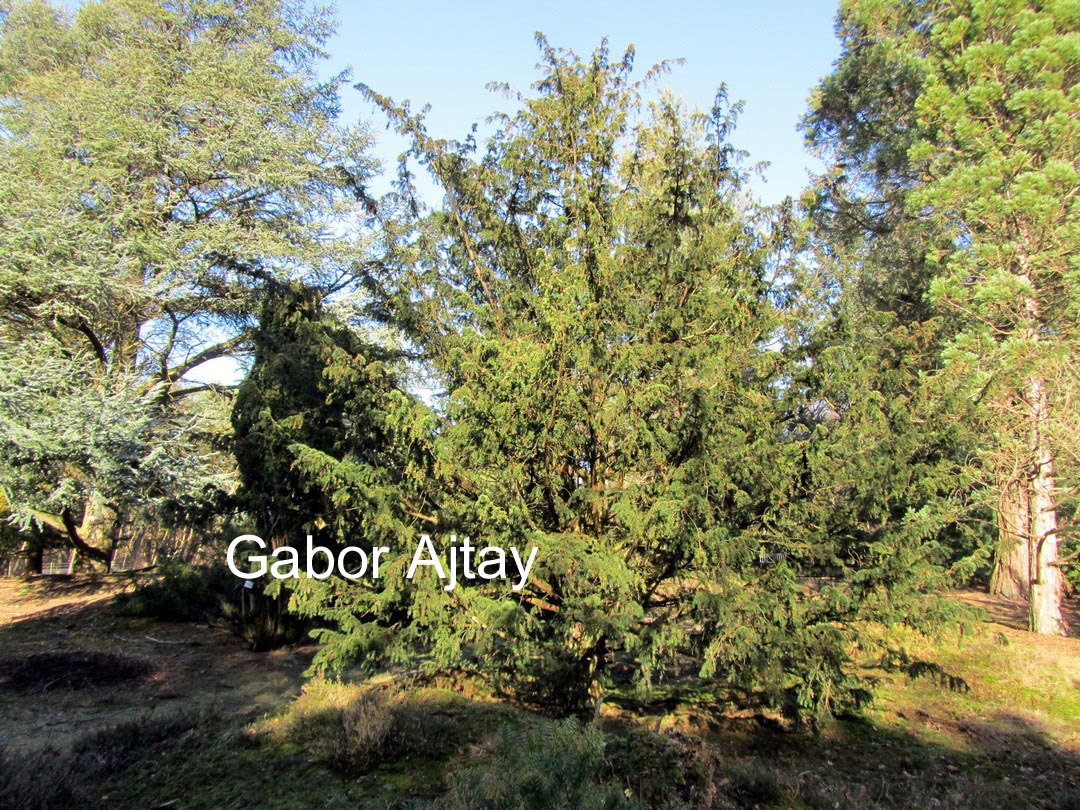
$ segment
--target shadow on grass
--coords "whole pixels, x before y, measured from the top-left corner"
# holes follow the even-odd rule
[[[75,601],[24,614],[21,618],[0,625],[0,742],[11,752],[29,755],[51,746],[66,752],[86,734],[111,726],[177,712],[214,715],[241,723],[276,709],[298,693],[314,652],[314,646],[281,649],[266,654],[249,652],[242,640],[225,628],[196,623],[164,623],[116,615],[107,601]]]
[[[166,805],[193,808],[266,807],[459,807],[446,792],[456,774],[501,775],[505,781],[521,778],[520,763],[507,753],[506,734],[531,750],[551,736],[551,723],[498,705],[429,693],[376,696],[361,688],[347,696],[322,694],[312,699],[294,725],[283,712],[277,724],[254,728],[217,716],[164,715],[90,734],[65,754],[54,752],[32,758],[5,755],[0,763],[0,806],[15,808],[70,806],[140,808]],[[604,724],[604,755],[589,777],[628,797],[625,807],[767,807],[828,808],[953,807],[1080,808],[1080,757],[1056,744],[1027,718],[1002,714],[986,721],[964,723],[955,745],[930,741],[917,734],[864,721],[837,721],[819,738],[770,730],[744,719],[719,722],[707,741],[679,732],[656,734],[626,722]],[[362,746],[364,757],[339,756],[341,746]],[[484,799],[484,807],[505,808],[496,792]],[[518,795],[514,807],[534,807]]]
[[[961,601],[985,611],[990,621],[1015,630],[1029,631],[1029,604],[1022,600],[1014,600],[992,595],[982,590],[964,589],[955,592],[955,596]],[[1074,597],[1064,599],[1061,605],[1062,614],[1071,629],[1071,635],[1080,634],[1080,599]]]
[[[43,599],[70,599],[89,598],[122,590],[131,580],[130,576],[122,575],[74,575],[59,573],[56,575],[32,575],[27,577],[11,578],[4,582],[15,595],[8,597],[14,602],[39,602]]]
[[[734,786],[748,778],[761,789],[750,791],[750,805],[812,807],[941,807],[974,808],[1007,807],[1080,809],[1080,756],[1057,743],[1032,720],[1011,714],[999,714],[990,718],[959,722],[946,740],[943,728],[939,739],[930,739],[914,730],[882,726],[868,719],[853,718],[834,722],[819,739],[756,729],[728,736],[725,747],[722,735],[714,735],[715,747],[726,755]]]

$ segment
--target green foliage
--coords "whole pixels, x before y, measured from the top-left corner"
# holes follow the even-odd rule
[[[801,342],[785,357],[773,342],[787,324],[773,306],[768,276],[788,242],[788,211],[764,212],[746,195],[740,157],[727,140],[738,111],[722,90],[711,113],[688,112],[665,93],[650,101],[645,92],[664,66],[632,82],[632,50],[615,62],[604,45],[585,60],[541,41],[544,74],[514,116],[505,118],[485,146],[431,139],[420,117],[367,90],[413,144],[412,155],[429,168],[447,196],[441,210],[426,213],[410,195],[410,176],[404,163],[401,194],[417,216],[392,238],[396,249],[369,279],[370,288],[426,359],[441,384],[438,431],[400,430],[386,448],[422,446],[419,463],[400,452],[381,459],[402,474],[397,494],[404,507],[383,520],[367,479],[344,478],[340,450],[292,447],[292,476],[316,483],[315,499],[363,498],[367,523],[353,537],[383,536],[396,551],[401,534],[468,535],[478,544],[539,548],[535,571],[519,596],[504,583],[471,582],[447,592],[431,579],[400,585],[407,553],[371,587],[302,580],[293,604],[303,613],[331,620],[317,667],[418,661],[426,669],[476,672],[512,696],[556,714],[590,714],[602,698],[612,660],[627,661],[642,692],[692,659],[700,673],[802,722],[861,705],[869,696],[847,652],[868,639],[871,622],[931,629],[957,612],[926,592],[946,582],[945,567],[957,559],[943,537],[963,537],[963,499],[953,498],[966,436],[949,422],[952,404],[929,398],[907,353],[929,356],[934,334],[855,311],[842,314],[851,343],[834,350]],[[353,400],[348,384],[322,371],[325,402]],[[380,424],[377,407],[351,425]],[[808,367],[799,352],[823,350]],[[421,410],[407,425],[431,424]]]
[[[278,286],[267,297],[254,338],[255,363],[238,391],[233,412],[236,453],[242,484],[235,500],[254,522],[256,530],[279,544],[298,544],[310,533],[318,543],[336,549],[346,544],[366,549],[388,546],[397,557],[390,573],[368,585],[335,578],[323,581],[306,578],[297,583],[271,583],[266,590],[296,614],[324,620],[314,634],[333,641],[347,636],[353,648],[382,633],[380,622],[394,618],[395,608],[382,589],[389,580],[392,593],[401,588],[404,572],[398,569],[425,501],[422,488],[431,482],[429,412],[399,383],[399,366],[393,354],[346,324],[323,306],[323,294],[307,286]],[[344,664],[348,652],[332,642],[319,652],[319,662]]]
[[[613,61],[604,45],[585,60],[541,42],[545,71],[519,113],[505,118],[486,146],[432,140],[420,119],[371,93],[414,144],[413,154],[429,167],[447,195],[443,209],[415,222],[392,270],[371,280],[439,375],[445,419],[438,434],[438,469],[448,484],[434,533],[467,535],[484,544],[538,546],[537,570],[519,599],[503,583],[469,586],[448,594],[421,581],[403,601],[411,619],[409,631],[380,642],[398,656],[417,643],[429,649],[433,666],[477,668],[505,689],[557,712],[586,712],[599,693],[607,660],[619,650],[634,651],[644,681],[659,675],[675,649],[693,644],[685,626],[697,589],[719,575],[753,590],[764,584],[757,560],[772,420],[770,385],[775,378],[775,356],[765,348],[774,324],[765,282],[768,242],[764,216],[742,191],[744,172],[727,138],[738,111],[721,91],[710,114],[690,112],[665,94],[649,102],[643,92],[664,67],[635,83],[632,51]],[[731,598],[708,603],[713,626],[724,625]],[[704,645],[705,660],[721,653]],[[378,651],[358,642],[353,651]]]
[[[329,235],[340,218],[366,216],[360,185],[371,169],[363,130],[337,126],[337,91],[344,77],[318,80],[315,67],[331,30],[326,12],[275,0],[175,3],[103,0],[80,4],[75,13],[43,2],[7,3],[0,18],[0,136],[0,368],[24,368],[25,347],[33,347],[32,373],[45,378],[28,402],[3,412],[26,435],[13,437],[10,421],[4,446],[26,445],[23,456],[6,461],[4,487],[14,515],[48,526],[93,559],[107,565],[118,535],[147,499],[171,491],[185,515],[204,512],[231,483],[229,458],[183,431],[193,411],[212,419],[229,405],[191,377],[206,361],[235,356],[248,348],[250,319],[258,309],[261,285],[276,278],[349,279],[347,269],[366,249],[361,240]],[[0,390],[15,398],[19,374],[5,374]]]
[[[526,728],[506,729],[498,736],[490,761],[455,774],[447,800],[449,806],[455,808],[488,808],[492,810],[544,810],[555,807],[595,808],[633,808],[642,806],[627,796],[620,785],[596,785],[603,761],[605,737],[596,725],[582,725],[572,718],[557,722],[539,721]]]
[[[401,436],[423,414],[414,399],[401,388],[394,354],[341,321],[323,306],[323,293],[300,284],[270,290],[254,335],[255,363],[238,391],[233,411],[236,455],[243,483],[237,500],[266,537],[297,543],[306,532],[332,543],[376,544],[384,539],[397,543],[398,496],[411,463],[423,464],[422,455],[404,442],[423,435]]]
[[[163,515],[164,509],[182,499],[198,500],[229,485],[229,477],[202,448],[199,441],[206,429],[206,414],[182,405],[167,412],[161,401],[161,389],[133,373],[110,378],[97,375],[92,358],[83,352],[67,353],[56,340],[46,337],[34,342],[0,345],[0,449],[5,461],[0,467],[0,487],[11,507],[7,519],[27,532],[43,528],[60,532],[106,563],[116,536],[104,528],[93,536],[89,527],[104,523],[107,512],[116,524],[118,513]]]
[[[154,575],[141,579],[133,591],[117,595],[114,601],[115,608],[123,615],[141,616],[168,622],[209,621],[230,612],[235,612],[241,593],[241,583],[224,564],[198,565],[169,561],[160,565]]]
[[[298,641],[309,629],[308,623],[288,611],[288,594],[276,588],[272,593],[260,586],[249,589],[220,561],[208,564],[191,564],[170,560],[161,564],[155,573],[138,579],[134,591],[118,594],[114,601],[115,608],[123,615],[147,617],[167,622],[210,622],[222,618],[248,643],[253,651],[262,652]]]
[[[903,325],[909,312],[922,329],[936,332],[920,365],[935,375],[922,381],[934,397],[958,401],[956,416],[968,425],[968,469],[957,482],[981,498],[981,518],[998,511],[1001,549],[1018,543],[1030,548],[1033,566],[1014,557],[998,563],[1019,567],[1013,576],[1050,597],[1033,600],[1033,622],[1057,633],[1062,627],[1054,607],[1062,591],[1056,566],[1057,522],[1072,513],[1077,460],[1070,446],[1077,422],[1075,406],[1075,273],[1077,149],[1080,127],[1077,103],[1076,14],[1073,4],[1013,2],[878,3],[855,0],[842,5],[839,30],[846,46],[836,71],[819,88],[808,123],[811,141],[831,151],[836,167],[823,179],[813,201],[825,242],[821,255],[864,264],[844,293],[872,307],[896,312]],[[886,281],[866,284],[868,268]]]

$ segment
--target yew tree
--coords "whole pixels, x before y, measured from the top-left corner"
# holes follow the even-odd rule
[[[614,59],[604,45],[587,57],[553,48],[541,37],[542,73],[529,94],[506,92],[517,110],[495,118],[494,133],[484,142],[439,140],[428,134],[422,115],[362,87],[413,145],[403,160],[399,203],[408,216],[401,229],[387,232],[388,258],[368,279],[374,302],[406,335],[432,376],[432,468],[423,474],[426,502],[409,514],[413,532],[431,534],[441,546],[467,535],[474,545],[539,549],[530,579],[518,593],[506,581],[469,580],[448,591],[434,576],[404,583],[389,567],[375,588],[351,588],[301,581],[295,603],[301,611],[332,619],[318,663],[413,661],[428,669],[466,671],[552,711],[590,713],[614,681],[629,677],[645,692],[666,678],[687,673],[803,718],[816,718],[862,697],[847,657],[875,584],[857,587],[851,580],[810,588],[801,575],[818,571],[836,539],[826,532],[806,543],[794,511],[803,447],[790,440],[781,398],[783,355],[774,349],[778,319],[770,297],[770,273],[782,241],[778,223],[747,193],[744,160],[728,141],[737,110],[721,91],[710,113],[690,111],[668,94],[651,92],[666,65],[633,79],[633,49]],[[412,193],[413,160],[430,170],[445,198],[430,211]]]

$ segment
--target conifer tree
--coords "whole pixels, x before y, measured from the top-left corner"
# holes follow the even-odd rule
[[[969,262],[979,250],[972,241],[964,206],[982,207],[988,199],[1011,195],[1002,173],[999,187],[950,184],[952,197],[943,205],[943,167],[969,174],[981,163],[984,180],[993,166],[1029,155],[1034,166],[1042,164],[1048,142],[1011,142],[1010,127],[1045,129],[1045,121],[1017,99],[1054,96],[1057,73],[1048,66],[1056,59],[1064,65],[1069,13],[1057,7],[908,2],[892,4],[849,2],[841,6],[839,29],[845,48],[834,73],[819,87],[808,122],[811,141],[826,150],[836,162],[818,194],[818,221],[831,254],[848,250],[843,261],[856,268],[844,292],[873,310],[895,312],[900,326],[907,322],[932,337],[912,367],[925,370],[924,384],[967,385],[969,404],[952,417],[969,425],[970,471],[981,477],[984,500],[997,514],[997,536],[990,590],[1009,597],[1028,597],[1031,583],[1038,580],[1031,553],[1034,546],[1030,440],[1021,440],[1025,396],[1021,385],[1005,383],[1011,361],[984,339],[977,349],[970,341],[972,324],[981,322],[985,337],[1004,326],[984,319],[978,308],[944,294],[949,268]],[[1016,215],[1024,205],[1055,205],[1053,186],[1038,181],[1030,177],[1044,197],[1040,203],[1029,190],[1017,195]],[[987,71],[1002,70],[1007,61],[1018,74],[989,81],[971,66],[993,51],[1000,65],[983,65]],[[945,109],[930,100],[944,87],[975,105],[966,113],[959,102]],[[1058,361],[1052,377],[1061,384],[1059,406],[1067,401],[1071,363]],[[994,284],[983,284],[975,274],[960,287],[979,298],[993,294]],[[1075,419],[1066,408],[1056,407],[1053,432],[1063,436]],[[994,148],[979,151],[941,134],[962,131]],[[974,95],[986,93],[1001,107],[991,115],[978,112]],[[1001,247],[1013,240],[1006,229],[990,228],[983,237]],[[1042,75],[1032,68],[1026,76],[1017,66],[1026,61],[1048,64]],[[1058,461],[1059,470],[1072,479],[1075,468],[1072,456]],[[982,114],[984,130],[976,135],[966,117]],[[1068,162],[1068,136],[1054,148]],[[1067,213],[1052,231],[1068,235]],[[1001,17],[1001,26],[982,27],[993,14]],[[1064,212],[1069,208],[1064,190],[1057,196]],[[1057,109],[1058,120],[1069,120],[1068,109]],[[1070,512],[1068,496],[1059,501]]]
[[[158,412],[154,419],[130,420],[151,432],[129,437],[137,444],[165,443],[179,412],[215,386],[195,383],[205,362],[247,352],[261,287],[267,280],[300,276],[321,284],[345,284],[364,249],[362,240],[333,238],[327,225],[340,217],[364,214],[357,193],[370,168],[364,131],[337,125],[339,76],[323,83],[314,75],[322,44],[331,31],[326,12],[276,0],[174,3],[104,0],[82,4],[73,12],[41,2],[6,3],[0,13],[0,351],[4,365],[19,366],[20,345],[36,347],[39,365],[50,359],[49,379],[73,384],[73,390],[50,392],[59,403],[122,399],[115,412]],[[119,532],[140,494],[103,477],[107,464],[64,465],[40,454],[19,470],[0,468],[0,478],[15,518],[51,527],[92,558],[106,565]],[[67,442],[52,414],[19,410],[18,417],[46,448]],[[225,399],[203,397],[196,407],[228,410]],[[29,469],[43,476],[30,482]]]
[[[710,115],[689,113],[667,95],[647,104],[641,92],[666,65],[637,83],[631,80],[633,51],[614,61],[603,46],[585,60],[540,41],[545,71],[515,116],[503,116],[487,147],[431,139],[420,118],[369,92],[407,136],[446,194],[444,207],[423,221],[396,277],[378,280],[445,387],[438,457],[451,483],[439,509],[439,528],[484,544],[539,548],[534,573],[519,596],[504,583],[444,590],[416,585],[413,625],[440,664],[456,663],[466,646],[474,667],[513,691],[563,711],[580,711],[598,698],[611,656],[632,650],[647,681],[675,651],[696,646],[710,671],[722,667],[728,650],[688,631],[692,615],[721,624],[717,614],[742,602],[734,582],[760,580],[756,526],[764,493],[758,472],[769,423],[771,359],[764,347],[773,324],[765,283],[766,248],[757,211],[742,189],[743,171],[727,137],[736,112],[721,95]],[[728,596],[712,604],[701,589],[710,582]]]
[[[369,639],[382,637],[388,625],[401,619],[401,610],[387,609],[383,585],[402,580],[401,566],[424,498],[422,486],[411,487],[411,481],[431,482],[429,411],[400,385],[400,353],[376,342],[326,305],[326,294],[300,282],[272,286],[263,305],[258,328],[253,333],[255,362],[237,392],[233,409],[234,447],[242,484],[234,501],[246,515],[250,530],[273,546],[305,547],[305,538],[337,555],[344,546],[361,548],[370,556],[376,546],[390,547],[394,557],[383,562],[379,579],[366,578],[307,578],[266,583],[266,592],[277,599],[274,610],[321,618],[324,626],[314,631],[328,640],[321,659],[331,663],[369,651]]]
[[[1075,359],[1080,349],[1077,330],[1076,244],[1080,241],[1080,209],[1078,205],[1080,138],[1080,61],[1077,56],[1079,18],[1075,4],[1018,1],[944,3],[936,11],[929,32],[907,36],[904,44],[924,57],[927,72],[924,89],[915,104],[922,138],[910,151],[926,168],[916,201],[949,226],[960,248],[942,257],[932,291],[937,302],[960,313],[963,327],[948,349],[948,360],[967,371],[982,391],[995,451],[1015,461],[1023,511],[1022,527],[1031,569],[1030,627],[1035,632],[1058,635],[1068,632],[1060,609],[1065,585],[1059,562],[1059,510],[1075,493],[1059,486],[1059,467],[1072,440],[1070,411],[1076,388]]]
[[[258,328],[253,332],[254,364],[237,391],[233,411],[235,452],[241,478],[238,500],[259,534],[278,544],[295,544],[309,534],[320,543],[373,545],[386,535],[389,527],[377,528],[379,512],[397,506],[393,501],[408,497],[404,491],[384,492],[398,486],[412,472],[399,450],[405,445],[396,434],[397,412],[409,413],[417,402],[400,387],[396,352],[377,343],[324,307],[324,293],[301,283],[274,286],[263,304]]]

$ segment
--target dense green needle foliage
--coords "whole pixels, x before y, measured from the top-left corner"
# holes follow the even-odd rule
[[[955,519],[949,507],[919,511],[909,491],[945,489],[944,460],[882,425],[890,419],[913,421],[921,400],[885,403],[886,391],[868,391],[834,421],[805,418],[839,382],[824,381],[813,396],[793,384],[789,358],[778,349],[782,323],[770,276],[787,245],[784,221],[755,205],[745,189],[746,169],[727,139],[737,112],[722,90],[711,113],[689,112],[669,96],[645,94],[664,66],[633,82],[632,51],[613,61],[604,45],[585,60],[541,41],[544,74],[485,144],[435,140],[420,117],[365,88],[413,144],[411,154],[430,170],[446,195],[441,209],[428,213],[411,197],[409,166],[403,160],[401,198],[413,215],[389,237],[389,259],[369,280],[374,299],[411,340],[439,380],[436,429],[412,434],[431,442],[431,470],[414,465],[401,483],[413,493],[405,519],[444,542],[467,535],[478,545],[537,547],[537,564],[520,594],[503,582],[462,582],[453,591],[423,574],[407,588],[393,575],[368,588],[302,581],[294,601],[301,611],[337,622],[325,631],[324,664],[419,660],[430,669],[474,672],[511,693],[557,712],[587,712],[615,680],[629,676],[644,691],[685,668],[742,696],[812,721],[866,696],[848,661],[852,647],[869,641],[868,622],[907,622],[929,629],[942,614],[923,595],[943,580],[940,532]],[[347,479],[322,476],[323,497],[344,498],[355,488]]]
[[[915,199],[932,216],[947,224],[959,247],[941,258],[931,292],[936,302],[959,313],[961,326],[945,353],[948,362],[965,371],[983,399],[987,455],[1001,468],[1013,467],[1010,477],[1022,491],[1021,541],[1028,551],[1032,630],[1061,635],[1068,631],[1060,610],[1065,586],[1059,564],[1059,510],[1074,508],[1075,489],[1061,486],[1059,475],[1074,476],[1077,378],[1075,362],[1080,345],[1077,329],[1080,213],[1077,197],[1080,186],[1080,8],[1076,3],[999,1],[946,3],[935,16],[929,35],[908,36],[903,45],[926,58],[926,83],[915,105],[922,137],[910,153],[925,166],[925,179]]]
[[[765,281],[767,250],[760,214],[742,191],[743,172],[726,137],[735,115],[721,94],[711,115],[689,113],[667,96],[648,103],[641,94],[649,82],[632,82],[632,51],[614,61],[603,47],[585,60],[542,44],[545,72],[516,115],[505,117],[486,148],[431,140],[419,119],[372,94],[408,137],[447,195],[443,209],[422,220],[402,256],[401,275],[383,279],[402,320],[439,374],[446,391],[438,457],[451,486],[439,508],[440,529],[490,544],[539,548],[535,574],[519,597],[504,586],[463,588],[451,593],[417,585],[413,627],[441,665],[457,665],[466,651],[474,668],[532,699],[575,712],[598,694],[605,669],[619,654],[631,653],[645,685],[678,653],[694,648],[708,672],[725,667],[729,649],[716,643],[725,610],[734,618],[749,590],[767,590],[772,575],[759,565],[759,520],[766,493],[760,473],[771,428],[769,389],[776,359],[765,347],[774,324]]]
[[[512,111],[493,117],[487,139],[442,140],[429,134],[424,115],[358,85],[407,143],[395,191],[377,203],[368,198],[367,131],[337,125],[339,76],[320,82],[315,69],[330,27],[326,13],[289,2],[97,0],[68,15],[40,1],[0,4],[0,515],[42,545],[48,532],[105,564],[137,514],[149,522],[229,501],[271,546],[388,547],[377,576],[300,576],[268,588],[313,625],[323,643],[314,666],[339,672],[351,662],[476,675],[506,694],[556,714],[590,715],[612,689],[648,695],[671,681],[815,723],[868,697],[854,659],[892,650],[891,627],[938,631],[959,617],[940,591],[988,570],[994,508],[1002,537],[1028,551],[1019,576],[1032,588],[1034,629],[1061,632],[1058,520],[1074,510],[1077,323],[1077,5],[1013,0],[844,0],[838,23],[844,53],[813,96],[805,131],[831,166],[796,206],[761,207],[748,190],[751,170],[729,140],[740,109],[721,87],[709,112],[693,111],[657,87],[667,63],[636,79],[633,48],[615,57],[605,42],[585,58],[539,39],[541,75],[526,94],[498,84]],[[537,554],[523,579],[460,576],[452,588],[428,566],[406,576],[421,535],[430,535],[447,568],[464,543]],[[207,361],[246,355],[253,361],[234,399],[194,376]],[[525,751],[538,774],[535,795],[578,796],[593,760],[568,784],[546,783],[544,751]],[[429,171],[443,197],[434,209],[418,200],[413,171]]]
[[[407,477],[420,478],[429,471],[421,468],[429,442],[424,440],[424,408],[401,388],[394,352],[361,335],[324,308],[321,293],[302,284],[275,287],[267,296],[253,337],[255,361],[236,396],[233,412],[235,450],[242,484],[238,499],[257,531],[276,542],[293,543],[310,534],[321,542],[340,543],[356,540],[400,543],[406,527],[392,518],[409,494],[402,486]]]
[[[845,298],[863,308],[890,315],[897,327],[928,337],[903,355],[932,398],[960,406],[952,417],[968,425],[966,476],[985,513],[996,512],[998,537],[992,589],[1004,595],[1032,599],[1032,624],[1050,632],[1059,632],[1062,585],[1056,558],[1058,514],[1072,514],[1076,455],[1068,438],[1075,432],[1075,299],[1069,279],[1075,272],[1078,107],[1076,9],[1071,3],[849,2],[842,4],[839,29],[845,48],[836,70],[817,90],[808,123],[811,140],[836,160],[832,172],[822,179],[814,203],[823,265],[839,268]]]

